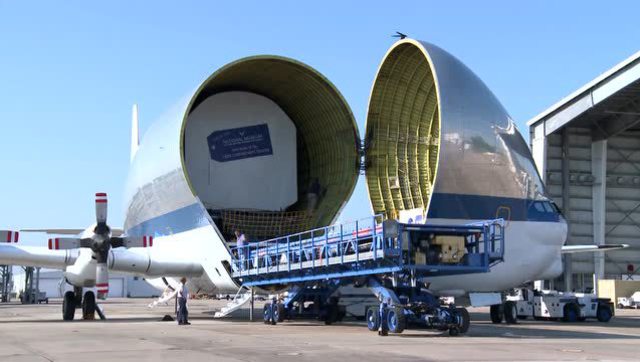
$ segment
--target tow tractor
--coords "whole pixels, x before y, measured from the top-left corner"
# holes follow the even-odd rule
[[[617,307],[620,309],[627,308],[631,308],[640,309],[640,291],[633,293],[629,298],[625,297],[621,297],[617,298]]]
[[[502,305],[495,305],[490,308],[491,319],[493,323],[500,323],[504,317],[506,323],[517,323],[517,319],[525,319],[531,317],[537,320],[561,320],[567,322],[583,321],[589,318],[594,318],[601,322],[607,322],[612,318],[614,311],[614,306],[609,298],[599,298],[595,295],[582,293],[566,293],[555,291],[539,291],[526,288],[521,288],[513,291]]]
[[[314,317],[330,324],[341,320],[345,314],[339,303],[338,287],[347,286],[369,288],[381,303],[366,309],[367,328],[380,334],[401,333],[405,328],[422,327],[447,331],[452,335],[466,332],[470,323],[468,311],[453,304],[442,305],[439,298],[428,291],[428,278],[432,276],[488,272],[491,267],[503,260],[504,250],[504,227],[501,219],[465,225],[403,224],[395,220],[384,220],[378,215],[367,219],[320,228],[233,248],[232,275],[242,287],[255,287],[277,293],[273,300],[263,306],[264,323],[273,324],[289,319]]]

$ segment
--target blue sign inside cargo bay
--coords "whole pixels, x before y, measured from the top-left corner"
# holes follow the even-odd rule
[[[252,126],[216,131],[210,134],[207,138],[211,159],[219,162],[223,162],[269,155],[273,154],[269,131],[267,124],[261,124]]]

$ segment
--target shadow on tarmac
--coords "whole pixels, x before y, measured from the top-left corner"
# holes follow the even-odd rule
[[[566,327],[571,328],[589,327],[600,328],[640,328],[640,323],[632,317],[616,317],[609,323],[601,323],[594,320],[583,322],[572,323],[545,321],[522,321],[518,324],[491,324],[488,314],[473,313],[471,326],[468,333],[460,337],[452,337],[445,331],[412,329],[409,333],[397,334],[388,334],[392,338],[484,338],[489,337],[511,339],[633,339],[640,339],[640,335],[633,335],[602,331],[567,330]],[[288,328],[308,327],[331,328],[320,321],[299,320],[301,321],[286,321],[282,323]],[[376,333],[367,331],[365,322],[351,321],[335,324],[341,328],[358,328],[373,335]],[[227,323],[240,322],[248,323],[248,315],[244,315],[218,319],[218,321]],[[254,323],[263,323],[260,319],[261,315],[257,315]],[[563,329],[553,329],[554,325]]]

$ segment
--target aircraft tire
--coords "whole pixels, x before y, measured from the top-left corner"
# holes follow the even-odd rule
[[[62,306],[63,318],[64,321],[70,321],[74,319],[75,312],[76,306],[76,300],[75,293],[71,291],[68,291],[64,294]]]
[[[498,304],[496,305],[491,305],[490,308],[490,315],[492,323],[497,324],[501,324],[504,317],[504,310],[502,304]]]
[[[337,321],[339,316],[338,315],[338,306],[333,304],[330,304],[326,306],[326,316],[324,321],[325,325],[330,325]]]
[[[511,301],[506,301],[504,304],[504,317],[507,324],[517,324],[518,319],[517,318],[517,306],[515,302]]]
[[[96,302],[95,295],[91,290],[85,293],[82,303],[83,320],[94,320],[95,318],[96,306]]]
[[[459,328],[460,333],[463,334],[467,333],[468,330],[470,325],[470,317],[469,313],[466,308],[456,308],[456,312],[461,316],[462,322]]]

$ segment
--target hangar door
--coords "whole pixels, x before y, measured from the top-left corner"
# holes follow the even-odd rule
[[[39,283],[39,288],[41,292],[45,292],[48,298],[59,298],[61,297],[59,289],[59,285],[61,278],[42,278],[41,276]]]
[[[124,291],[124,278],[110,278],[109,281],[109,297],[123,297],[125,296]]]
[[[45,292],[48,298],[61,298],[59,288],[60,278],[40,278],[39,285],[40,291]],[[124,278],[120,277],[115,278],[109,278],[109,297],[125,297],[124,288]],[[74,290],[69,285],[65,283],[65,291]]]

